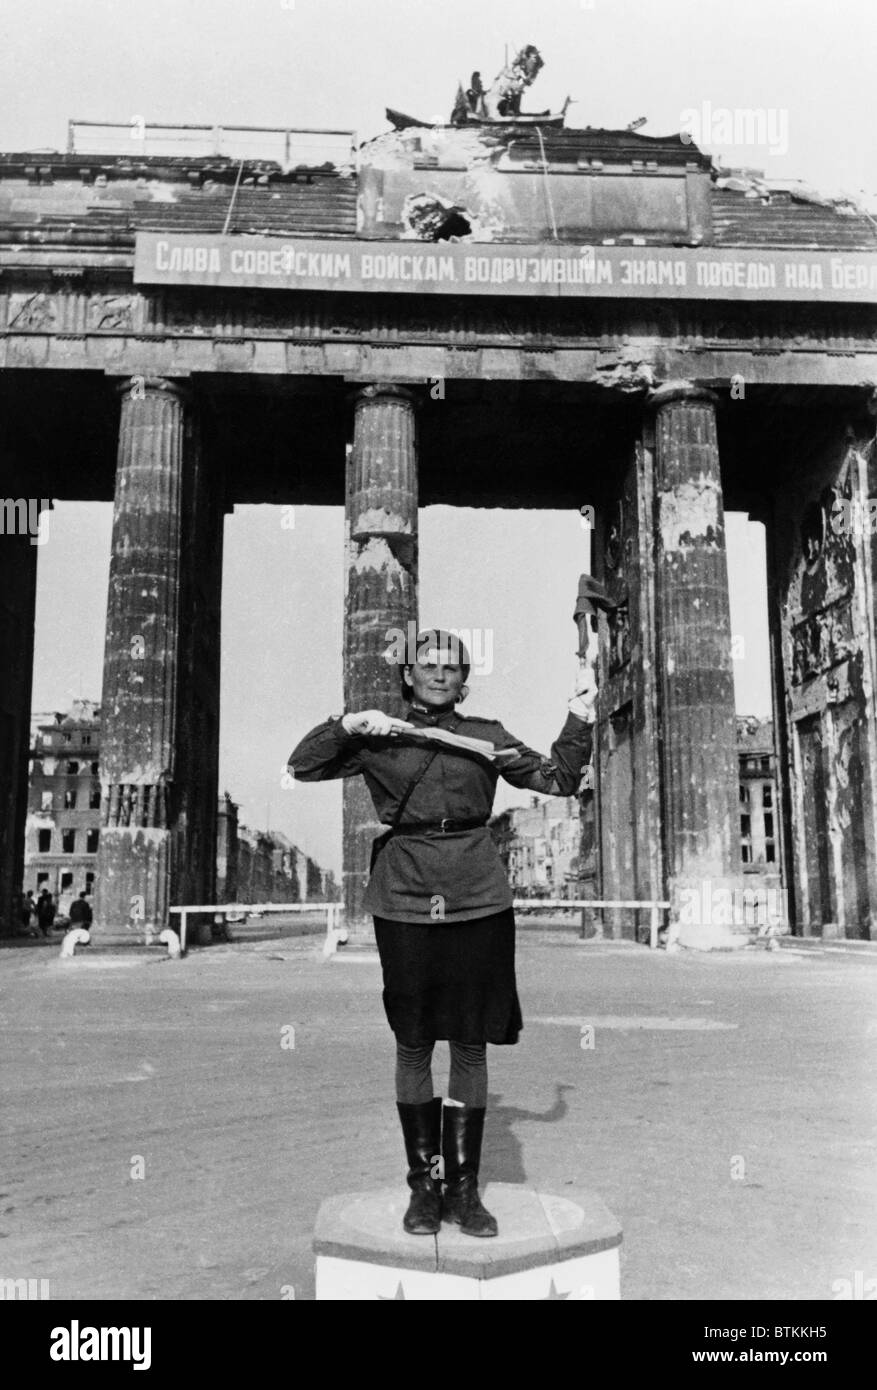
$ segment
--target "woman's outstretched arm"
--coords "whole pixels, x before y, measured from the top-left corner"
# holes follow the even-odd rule
[[[295,779],[304,782],[312,782],[353,776],[362,771],[362,757],[368,742],[364,736],[347,733],[339,717],[332,717],[317,726],[305,735],[290,755],[288,761],[288,767]]]

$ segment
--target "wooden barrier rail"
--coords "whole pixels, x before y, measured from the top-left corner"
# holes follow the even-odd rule
[[[327,912],[327,942],[334,932],[344,934],[340,924],[342,903],[298,902],[296,903],[275,903],[245,904],[237,903],[176,905],[170,908],[168,913],[180,915],[180,944],[182,953],[186,952],[187,926],[188,914],[195,912],[201,913],[212,912],[226,918],[233,913],[240,913],[248,915],[270,913]]]
[[[585,909],[619,908],[634,909],[648,909],[650,913],[650,949],[656,949],[658,942],[658,915],[661,910],[668,910],[672,904],[666,900],[651,900],[543,899],[514,899],[513,906],[515,910],[548,908],[555,909],[582,909],[582,929],[580,935],[584,939],[585,917]]]
[[[327,912],[327,944],[335,933],[343,940],[347,937],[341,924],[343,903],[306,903],[278,903],[244,904],[237,903],[176,905],[170,908],[169,913],[180,915],[180,935],[181,951],[185,954],[186,948],[188,914],[212,912],[227,918],[229,914]],[[581,937],[584,938],[585,912],[589,909],[615,908],[650,911],[650,948],[656,950],[658,942],[659,912],[668,910],[671,905],[668,900],[538,899],[514,899],[513,906],[516,911],[549,909],[580,910],[582,915]]]

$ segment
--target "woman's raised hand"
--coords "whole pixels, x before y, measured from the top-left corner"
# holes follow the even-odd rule
[[[582,662],[579,671],[568,706],[571,712],[579,718],[590,723],[594,722],[596,718],[595,704],[597,696],[597,686],[595,673],[592,665],[587,662]]]
[[[412,727],[411,723],[388,715],[379,710],[373,709],[348,713],[343,716],[341,722],[344,729],[348,734],[375,736],[390,736]]]

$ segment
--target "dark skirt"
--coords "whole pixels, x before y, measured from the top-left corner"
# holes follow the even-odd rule
[[[426,924],[374,918],[376,940],[383,971],[383,1000],[388,1023],[399,1041],[408,1045],[425,1045],[442,1039],[463,1043],[515,1044],[523,1024],[515,979],[515,922],[513,908],[489,916],[455,923]]]

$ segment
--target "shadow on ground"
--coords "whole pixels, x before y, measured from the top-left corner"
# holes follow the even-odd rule
[[[528,1179],[522,1160],[522,1145],[515,1131],[516,1126],[524,1122],[557,1123],[566,1117],[568,1110],[564,1092],[577,1089],[572,1084],[554,1083],[555,1097],[553,1103],[543,1111],[501,1105],[502,1094],[489,1093],[485,1125],[484,1155],[482,1184],[488,1180],[515,1183],[526,1183]]]

